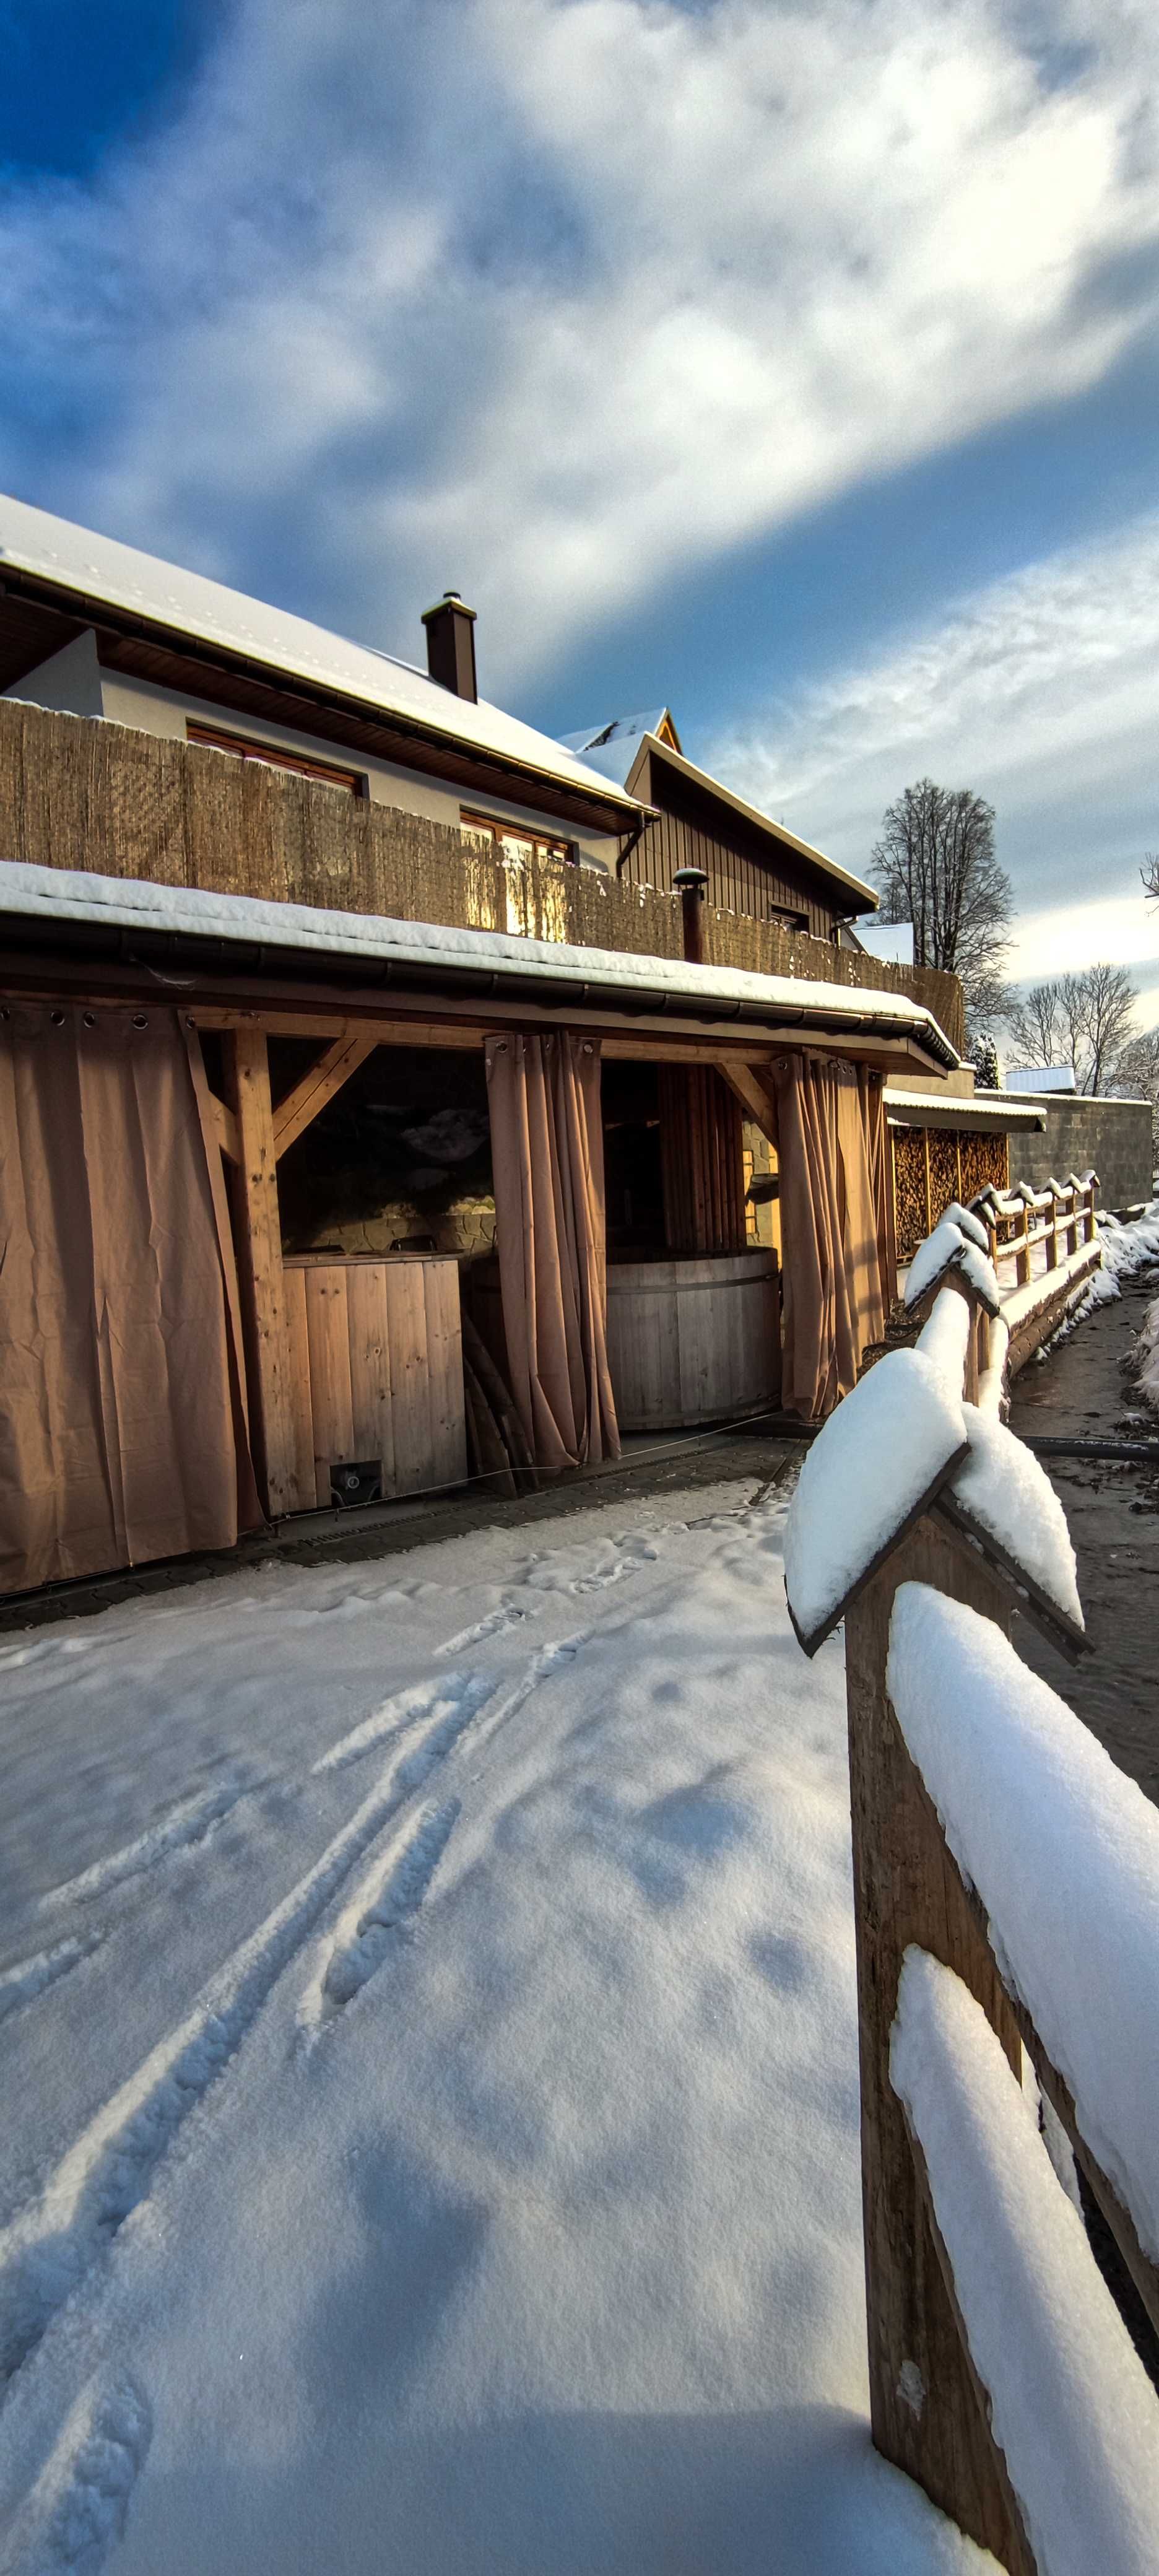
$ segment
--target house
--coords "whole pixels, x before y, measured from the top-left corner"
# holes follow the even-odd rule
[[[0,502],[0,1159],[6,1182],[0,1297],[0,1587],[12,1593],[105,1568],[224,1546],[255,1523],[487,1479],[550,1476],[613,1453],[636,1429],[761,1413],[783,1401],[816,1418],[853,1379],[895,1289],[885,1080],[937,1084],[957,1071],[962,999],[955,981],[840,950],[834,928],[870,894],[711,782],[722,894],[728,853],[747,864],[760,916],[708,899],[692,963],[679,899],[634,871],[678,820],[674,799],[709,792],[660,724],[621,777],[477,696],[475,617],[453,591],[427,613],[425,671],[15,503]],[[778,1195],[781,1251],[751,1238],[743,1156],[746,1122]]]
[[[671,892],[682,869],[704,871],[706,901],[720,909],[838,944],[843,924],[876,911],[879,899],[872,889],[731,791],[684,756],[670,709],[614,719],[562,738],[562,746],[649,809],[639,834],[629,844],[619,866],[632,882]]]

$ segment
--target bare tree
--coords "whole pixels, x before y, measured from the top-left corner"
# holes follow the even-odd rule
[[[1153,1146],[1159,1151],[1159,1029],[1154,1028],[1137,1035],[1128,1042],[1116,1068],[1113,1088],[1120,1097],[1148,1100],[1151,1106]]]
[[[1078,1091],[1091,1096],[1104,1095],[1116,1088],[1121,1061],[1135,1036],[1134,1017],[1137,992],[1126,969],[1099,963],[1035,987],[1006,1011],[1012,1040],[1011,1064],[1031,1066],[1073,1065]]]
[[[871,863],[873,878],[881,893],[883,920],[913,922],[915,962],[956,973],[961,979],[971,1020],[975,1025],[1002,1013],[1005,1004],[1004,975],[1012,901],[1010,882],[994,855],[994,809],[970,790],[946,790],[926,777],[910,787],[887,809]]]
[[[1140,872],[1146,899],[1150,901],[1159,901],[1159,853],[1146,852]]]
[[[1061,986],[1056,980],[1033,986],[1025,995],[1009,1002],[1006,1015],[1011,1037],[1010,1063],[1015,1066],[1050,1067],[1074,1059],[1066,1058],[1060,1008]]]

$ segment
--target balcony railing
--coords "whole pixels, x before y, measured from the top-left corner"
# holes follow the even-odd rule
[[[114,724],[0,700],[0,859],[470,929],[496,929],[555,942],[669,959],[683,954],[679,898],[538,856],[510,859],[455,828],[372,800],[356,799],[302,776]],[[959,1053],[965,1044],[961,988],[954,976],[876,961],[766,922],[707,907],[703,950],[708,964],[903,994],[929,1008]]]

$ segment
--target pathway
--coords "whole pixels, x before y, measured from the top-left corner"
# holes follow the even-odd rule
[[[1155,1608],[1159,1575],[1159,1472],[1145,1463],[1046,1457],[1043,1462],[1065,1506],[1078,1559],[1079,1588],[1095,1653],[1070,1672],[1024,1622],[1018,1650],[1068,1701],[1126,1771],[1159,1803],[1159,1636]],[[1152,1270],[1126,1282],[1121,1300],[1100,1308],[1040,1364],[1029,1363],[1014,1384],[1010,1426],[1019,1434],[1159,1436],[1159,1422],[1143,1408],[1128,1370],[1136,1334],[1159,1287],[1159,1274]]]

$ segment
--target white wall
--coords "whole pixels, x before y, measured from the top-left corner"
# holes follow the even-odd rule
[[[530,831],[556,833],[576,844],[584,863],[614,872],[618,846],[614,838],[586,831],[510,801],[460,790],[454,785],[347,749],[343,746],[170,690],[131,676],[105,670],[100,675],[104,703],[98,708],[77,711],[103,713],[107,719],[170,739],[185,740],[187,718],[224,731],[235,730],[252,740],[293,751],[366,777],[370,799],[459,828],[461,805],[525,826]],[[20,694],[32,694],[24,682]]]
[[[99,718],[104,711],[96,639],[89,629],[3,692],[4,696],[52,710]]]

